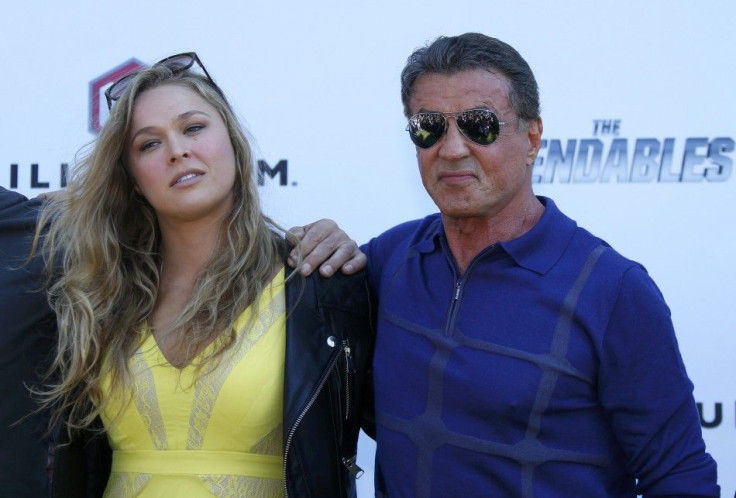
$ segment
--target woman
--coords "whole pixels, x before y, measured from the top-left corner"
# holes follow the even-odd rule
[[[128,496],[354,496],[355,458],[365,375],[372,343],[366,292],[362,277],[302,278],[285,273],[286,246],[271,221],[261,213],[253,177],[251,149],[228,103],[193,52],[167,58],[150,68],[120,80],[105,93],[112,111],[89,157],[83,161],[69,185],[66,199],[51,201],[43,219],[52,221],[44,241],[49,270],[57,272],[49,293],[59,322],[59,349],[54,363],[56,379],[44,393],[45,404],[56,408],[60,437],[53,470],[53,496]],[[204,74],[193,70],[195,62]]]

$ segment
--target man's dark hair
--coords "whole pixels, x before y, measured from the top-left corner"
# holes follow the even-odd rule
[[[425,74],[436,73],[450,75],[466,70],[484,69],[490,72],[502,74],[510,80],[509,99],[518,117],[525,122],[538,118],[540,114],[539,91],[533,72],[522,56],[511,46],[497,39],[478,33],[467,33],[458,36],[450,37],[441,36],[428,45],[418,49],[410,55],[401,74],[401,95],[405,116],[410,117],[409,101],[417,78]]]

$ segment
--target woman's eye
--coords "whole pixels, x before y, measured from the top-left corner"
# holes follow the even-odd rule
[[[195,133],[205,128],[205,126],[201,124],[194,124],[196,125],[191,125],[186,128],[186,132],[189,133]]]
[[[147,141],[142,144],[139,148],[139,150],[143,152],[144,151],[148,150],[156,146],[159,142],[157,141]]]

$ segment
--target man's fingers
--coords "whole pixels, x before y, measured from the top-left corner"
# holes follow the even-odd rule
[[[365,254],[358,249],[354,256],[353,256],[345,263],[341,267],[341,271],[348,276],[361,270],[366,266],[367,262],[367,258]]]
[[[288,230],[285,235],[287,240],[291,245],[295,246],[289,254],[287,259],[287,263],[292,267],[294,267],[299,258],[299,250],[297,249],[297,245],[306,233],[306,229],[301,226],[296,226],[298,227],[293,227]]]
[[[328,235],[317,243],[312,244],[313,248],[310,251],[309,246],[302,246],[302,251],[303,263],[300,271],[305,275],[307,275],[316,268],[320,268],[320,272],[325,276],[329,276],[333,273],[335,268],[339,268],[355,255],[353,254],[357,249],[357,244],[348,238],[345,233],[340,230],[337,232],[333,232]]]
[[[304,236],[306,232],[305,228],[301,226],[296,226],[298,227],[293,227],[289,229],[286,233],[286,237],[289,242],[294,243],[298,242]]]
[[[357,272],[365,266],[366,259],[360,250],[356,242],[349,238],[347,234],[337,226],[333,220],[324,219],[301,227],[295,227],[290,230],[290,236],[299,241],[302,259],[299,270],[305,276],[310,274],[314,269],[319,268],[320,273],[325,276],[331,276],[337,269],[341,269],[344,273],[349,274]],[[298,252],[295,248],[290,254],[289,262],[293,267],[298,259]]]

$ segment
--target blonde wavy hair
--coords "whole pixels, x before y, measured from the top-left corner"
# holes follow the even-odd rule
[[[235,342],[234,321],[248,306],[254,304],[282,261],[283,241],[274,231],[275,224],[261,212],[254,174],[255,167],[250,145],[229,103],[212,81],[191,71],[174,72],[161,64],[140,72],[118,100],[89,154],[80,161],[69,181],[66,196],[50,201],[42,213],[36,238],[45,257],[49,276],[49,298],[58,320],[58,346],[47,385],[39,394],[42,406],[53,409],[52,427],[63,417],[69,430],[88,427],[104,408],[109,397],[101,390],[101,380],[109,374],[115,389],[127,389],[131,384],[128,361],[139,346],[139,335],[157,300],[161,263],[158,251],[161,240],[156,214],[150,204],[136,190],[126,164],[125,145],[137,96],[149,89],[163,85],[178,85],[190,89],[215,108],[225,122],[236,157],[236,177],[233,188],[233,207],[223,226],[217,249],[196,282],[194,295],[174,324],[173,329],[186,329],[186,348],[198,352],[211,342],[217,346],[202,359],[202,364],[215,361]]]

